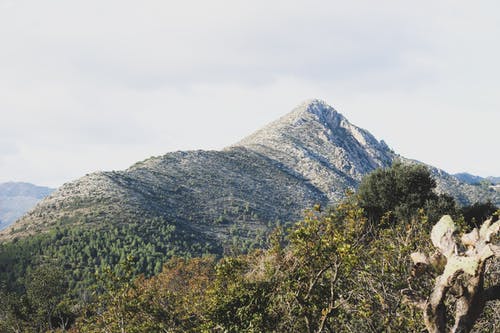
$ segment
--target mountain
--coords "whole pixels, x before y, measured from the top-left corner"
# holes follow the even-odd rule
[[[496,177],[488,176],[490,177],[485,178],[493,184],[496,185],[500,185],[500,177]]]
[[[459,173],[452,175],[461,181],[462,182],[473,185],[479,185],[481,182],[486,181],[492,184],[493,185],[499,185],[500,183],[500,177],[492,177],[494,176],[484,177],[478,176],[467,173]]]
[[[55,190],[47,187],[37,186],[29,183],[19,182],[7,182],[5,183],[0,183],[0,230],[7,227],[36,205],[39,201],[47,196]]]
[[[397,155],[383,141],[379,141],[367,131],[354,125],[330,106],[318,99],[306,102],[276,121],[237,143],[221,151],[202,151],[174,152],[140,162],[123,171],[93,173],[64,185],[45,199],[15,224],[0,233],[0,240],[17,238],[67,226],[102,230],[131,223],[145,224],[160,219],[182,230],[187,235],[215,244],[226,244],[236,237],[249,241],[256,239],[277,222],[293,221],[301,217],[303,210],[317,203],[324,205],[335,202],[344,196],[347,189],[354,189],[364,175],[377,168],[389,166],[396,159],[409,163],[420,163]],[[499,204],[499,193],[462,183],[456,178],[437,168],[429,167],[437,182],[439,191],[449,193],[465,204],[488,198]]]
[[[462,182],[473,185],[478,184],[482,181],[486,179],[485,178],[467,173],[459,173],[452,175]]]

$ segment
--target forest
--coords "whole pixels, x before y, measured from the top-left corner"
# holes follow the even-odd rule
[[[396,163],[390,168],[376,170],[364,178],[356,192],[347,193],[344,200],[330,207],[313,206],[297,223],[276,226],[261,238],[240,247],[237,239],[232,240],[234,246],[224,247],[193,237],[179,225],[155,218],[146,224],[117,225],[107,230],[87,230],[62,226],[49,233],[0,245],[0,332],[314,332],[500,332],[500,261],[498,208],[488,202],[460,208],[451,196],[436,193],[436,184],[425,166]]]

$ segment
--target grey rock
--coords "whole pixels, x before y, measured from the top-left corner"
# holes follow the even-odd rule
[[[150,218],[160,217],[179,225],[202,238],[224,243],[234,236],[252,239],[267,231],[277,222],[295,221],[301,217],[304,210],[316,204],[326,205],[334,203],[344,197],[347,190],[356,188],[363,176],[377,168],[390,166],[396,158],[406,163],[422,163],[406,159],[394,153],[383,141],[379,141],[367,131],[356,126],[327,104],[318,100],[311,100],[299,106],[288,114],[239,142],[220,151],[179,151],[139,162],[124,171],[94,173],[64,185],[45,199],[15,224],[0,233],[0,241],[46,231],[57,225],[72,224],[104,227],[110,223],[127,223],[133,221],[146,221]],[[452,195],[465,204],[488,198],[499,204],[499,192],[463,183],[442,170],[429,167],[438,184],[438,190]]]

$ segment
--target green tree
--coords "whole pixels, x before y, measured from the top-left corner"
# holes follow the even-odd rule
[[[4,290],[0,290],[0,332],[29,332],[30,328],[28,324],[30,320],[30,307],[25,296],[24,295],[20,297],[15,294]]]
[[[62,268],[53,264],[44,264],[37,267],[27,275],[25,285],[27,298],[33,310],[31,320],[33,324],[38,323],[38,331],[42,331],[45,329],[54,330],[54,325],[55,317],[62,313],[56,313],[63,308],[59,307],[64,298],[67,288],[66,276]]]
[[[218,330],[229,332],[271,332],[276,331],[276,326],[280,319],[279,314],[272,307],[277,290],[269,267],[265,264],[266,256],[260,250],[251,254],[224,258],[218,263],[214,282],[208,293],[208,315],[209,321],[207,326],[211,331]],[[265,266],[260,267],[259,262]],[[254,269],[259,268],[259,273]]]
[[[165,264],[161,273],[148,279],[143,276],[134,277],[132,269],[133,263],[132,257],[128,256],[127,261],[121,263],[122,271],[118,273],[106,268],[100,276],[103,289],[94,302],[90,304],[83,315],[77,322],[74,331],[83,333],[112,332],[120,332],[135,333],[144,332],[194,332],[201,331],[203,327],[208,327],[206,314],[207,308],[206,292],[208,288],[214,281],[214,257],[189,259],[172,258]]]
[[[497,219],[499,215],[498,208],[494,204],[489,201],[485,203],[474,203],[473,205],[462,207],[460,211],[464,218],[467,225],[473,228],[479,226],[480,223],[485,220],[490,216],[492,216]]]
[[[96,332],[137,332],[153,331],[158,327],[151,327],[151,321],[142,320],[140,318],[143,309],[142,302],[143,298],[139,297],[139,293],[134,282],[135,278],[133,269],[134,259],[130,254],[126,259],[120,263],[120,269],[116,272],[112,270],[109,266],[104,268],[98,275],[101,290],[98,294],[95,302],[91,303],[85,311],[85,315],[77,324],[77,332]]]
[[[279,230],[273,234],[270,249],[241,256],[224,258],[217,267],[217,277],[213,288],[210,292],[210,308],[211,328],[231,332],[324,332],[340,330],[351,293],[355,292],[352,288],[354,274],[359,263],[360,253],[365,244],[366,224],[362,209],[357,205],[353,197],[327,212],[321,212],[319,206],[305,214],[304,219],[292,227],[285,237]]]
[[[400,162],[396,162],[389,168],[381,169],[377,169],[362,179],[358,191],[361,206],[365,211],[371,222],[379,222],[383,215],[390,212],[392,217],[388,222],[394,222],[395,218],[401,220],[409,220],[412,216],[416,216],[419,208],[425,207],[426,202],[438,199],[434,191],[436,183],[425,166],[417,164],[404,164]]]

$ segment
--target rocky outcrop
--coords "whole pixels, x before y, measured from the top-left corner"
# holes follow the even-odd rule
[[[44,200],[14,225],[0,233],[1,240],[42,232],[58,225],[74,224],[101,227],[109,224],[146,221],[152,218],[159,217],[183,227],[193,234],[224,242],[233,236],[253,238],[267,230],[278,221],[282,223],[299,219],[304,210],[317,203],[325,205],[336,202],[344,196],[347,189],[354,189],[364,175],[377,168],[389,166],[396,158],[408,163],[421,163],[407,160],[393,152],[383,141],[379,141],[367,131],[352,124],[342,115],[321,100],[311,100],[299,106],[288,114],[239,142],[221,151],[179,151],[142,161],[123,171],[94,173],[64,185]],[[439,190],[453,195],[463,204],[486,199],[497,193],[492,201],[499,203],[498,192],[489,192],[461,182],[444,171],[431,167],[432,172],[437,181]]]
[[[342,198],[347,188],[354,188],[364,175],[377,168],[390,166],[396,155],[388,148],[386,144],[375,139],[369,132],[353,125],[343,116],[324,102],[317,100],[313,100],[302,104],[290,113],[266,127],[239,142],[234,146],[242,146],[266,156],[281,163],[283,168],[299,175],[313,184],[324,192],[332,202]]]

